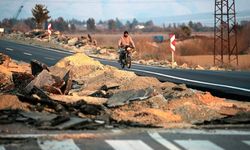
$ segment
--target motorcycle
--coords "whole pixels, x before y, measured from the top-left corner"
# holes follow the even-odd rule
[[[126,66],[128,67],[126,68],[131,68],[131,62],[132,60],[131,55],[131,51],[132,49],[128,46],[125,47],[120,49],[120,64],[123,70],[125,67]]]

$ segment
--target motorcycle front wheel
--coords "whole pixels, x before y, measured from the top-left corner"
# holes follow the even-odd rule
[[[132,61],[130,56],[128,56],[127,59],[127,67],[130,68],[131,68],[131,61]]]

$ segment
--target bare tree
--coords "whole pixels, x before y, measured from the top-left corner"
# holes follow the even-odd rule
[[[42,29],[42,27],[43,23],[49,19],[51,17],[47,15],[49,14],[49,12],[45,6],[41,4],[36,4],[36,5],[32,10],[33,18],[31,19],[35,20],[37,27],[37,28]]]

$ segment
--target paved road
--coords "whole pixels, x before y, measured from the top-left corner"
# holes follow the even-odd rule
[[[190,87],[195,88],[202,90],[207,90],[218,96],[223,96],[228,98],[246,100],[250,101],[250,72],[239,72],[215,71],[205,71],[189,70],[171,69],[159,67],[147,66],[143,65],[133,64],[131,71],[133,71],[139,75],[144,75],[156,77],[162,81],[169,81],[177,83],[184,83]],[[32,59],[36,59],[45,63],[49,65],[53,65],[59,60],[64,57],[73,54],[70,52],[61,50],[49,49],[35,46],[31,46],[14,43],[0,40],[0,52],[4,53],[10,56],[14,59],[28,62]],[[120,67],[118,62],[99,59],[103,64],[111,65],[113,66]]]
[[[92,139],[72,139],[56,140],[52,139],[48,136],[43,137],[38,134],[34,135],[0,135],[0,150],[13,150],[28,149],[37,150],[35,149],[44,150],[58,150],[62,149],[67,150],[130,150],[195,150],[250,150],[250,131],[218,130],[207,131],[199,130],[163,130],[159,131],[157,130],[153,130],[141,132],[128,132],[120,130],[113,130],[113,132],[118,134],[111,135],[106,135],[103,132],[101,137]],[[25,136],[25,138],[21,138]]]

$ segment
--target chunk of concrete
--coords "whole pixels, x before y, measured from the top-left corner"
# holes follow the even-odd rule
[[[43,70],[39,75],[26,86],[24,90],[25,90],[26,93],[30,93],[34,86],[36,86],[38,88],[43,88],[45,85],[50,86],[56,83],[56,82],[52,76],[47,70]]]
[[[49,71],[48,66],[45,64],[36,60],[31,60],[30,65],[31,63],[31,67],[32,75],[36,76],[37,75],[45,69],[45,70]]]
[[[131,101],[138,100],[143,100],[148,98],[151,97],[154,91],[155,90],[151,87],[149,87],[145,89],[135,90],[122,91],[114,94],[108,99],[107,104],[108,107],[112,107],[121,106],[127,104]]]

